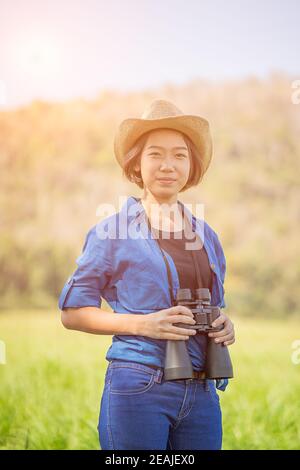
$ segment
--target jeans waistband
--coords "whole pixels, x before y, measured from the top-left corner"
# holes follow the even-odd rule
[[[117,359],[112,359],[109,363],[108,367],[112,368],[117,367],[121,367],[123,366],[127,368],[137,369],[144,370],[150,372],[154,371],[155,374],[154,381],[160,384],[163,379],[164,372],[164,368],[162,367],[130,361],[126,361]],[[196,380],[205,383],[207,389],[208,381],[203,377],[204,371],[199,371],[193,370],[193,378],[187,379],[178,379],[173,381],[178,383],[195,381]]]

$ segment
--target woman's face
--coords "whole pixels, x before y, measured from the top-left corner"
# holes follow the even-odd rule
[[[171,129],[155,129],[149,135],[145,144],[141,155],[140,166],[141,174],[144,185],[152,194],[158,198],[167,199],[173,199],[188,181],[190,170],[190,158],[188,149],[181,133]]]

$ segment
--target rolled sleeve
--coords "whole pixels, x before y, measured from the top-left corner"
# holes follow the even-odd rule
[[[76,260],[77,268],[67,281],[62,290],[59,298],[58,305],[61,310],[68,307],[83,307],[90,306],[101,307],[103,291],[108,283],[111,275],[111,266],[108,254],[108,239],[102,239],[97,236],[96,225],[89,230],[85,240],[81,255]]]

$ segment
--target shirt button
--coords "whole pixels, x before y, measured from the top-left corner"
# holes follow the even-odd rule
[[[215,264],[213,263],[211,263],[211,269],[214,270],[215,268]]]

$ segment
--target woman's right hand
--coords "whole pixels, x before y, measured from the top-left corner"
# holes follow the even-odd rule
[[[190,336],[196,335],[196,330],[173,326],[174,323],[185,323],[189,325],[193,325],[196,323],[193,317],[193,314],[189,308],[181,305],[144,315],[144,322],[142,335],[155,339],[176,340],[188,340]]]

